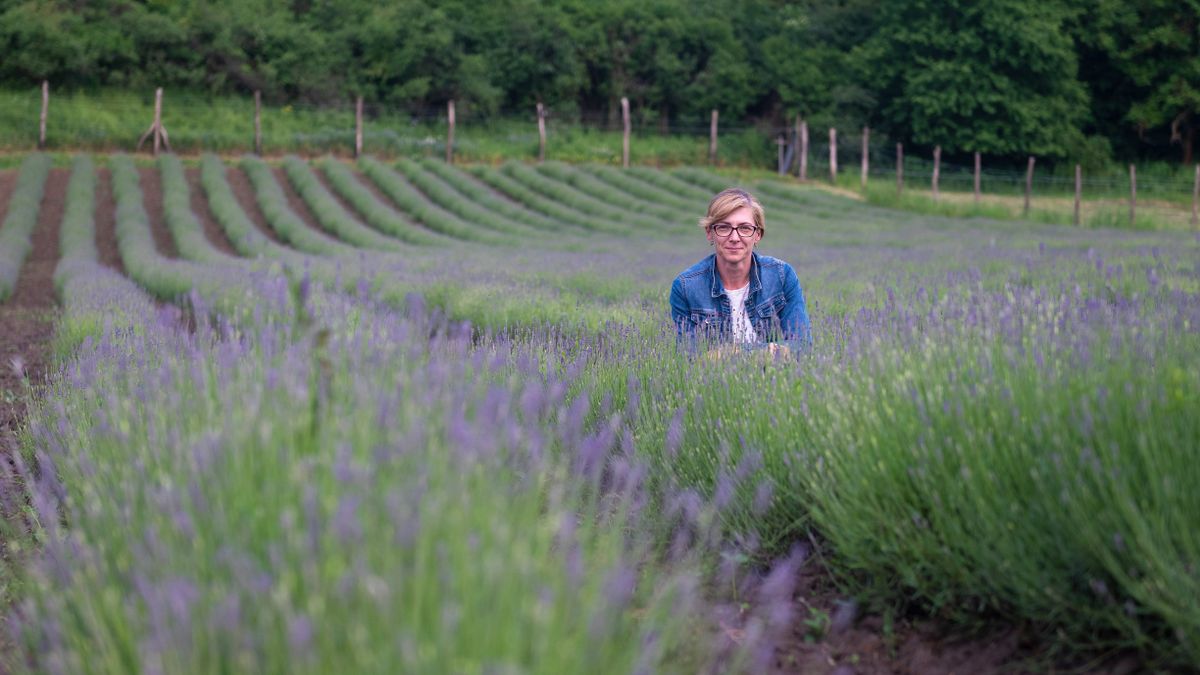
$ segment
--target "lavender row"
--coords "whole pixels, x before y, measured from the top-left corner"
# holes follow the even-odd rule
[[[200,673],[235,663],[239,670],[305,672],[378,670],[431,672],[519,669],[525,672],[689,672],[765,665],[791,616],[786,597],[802,553],[784,557],[772,576],[747,575],[736,582],[741,597],[757,599],[752,612],[715,604],[701,593],[695,546],[719,540],[710,505],[692,491],[653,492],[624,414],[616,409],[601,423],[588,423],[589,401],[538,352],[502,341],[474,350],[469,335],[352,302],[311,307],[312,327],[299,331],[278,327],[198,339],[160,326],[87,344],[62,372],[52,403],[34,410],[31,427],[37,471],[18,458],[15,475],[28,483],[41,546],[28,571],[24,599],[7,622],[29,668],[40,670],[154,670]],[[663,530],[682,536],[668,566],[659,558],[652,533]]]
[[[94,163],[89,156],[80,156],[73,161],[60,232],[61,257],[54,274],[54,280],[63,308],[56,331],[55,342],[56,351],[60,357],[66,358],[86,340],[98,340],[107,334],[131,332],[159,320],[153,301],[135,284],[120,274],[100,264],[97,248],[94,219],[96,178]]]
[[[50,168],[50,157],[40,154],[31,154],[22,163],[16,179],[16,184],[3,221],[0,225],[0,303],[14,291],[23,262],[32,249],[31,236],[37,221],[45,184]]]

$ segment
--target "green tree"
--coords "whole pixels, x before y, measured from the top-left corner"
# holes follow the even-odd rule
[[[867,40],[875,29],[875,3],[871,0],[851,0],[833,3],[815,0],[800,4],[786,4],[777,8],[765,7],[766,13],[757,23],[771,28],[759,42],[764,78],[760,85],[768,94],[767,109],[778,108],[787,116],[797,113],[819,124],[835,124],[857,126],[867,121],[877,105],[873,78],[859,76],[851,57],[853,48]]]
[[[1131,3],[1106,0],[1096,12],[1098,42],[1131,90],[1120,100],[1125,108],[1124,121],[1134,127],[1140,140],[1155,135],[1166,135],[1170,144],[1181,145],[1181,159],[1186,165],[1193,162],[1197,127],[1200,121],[1200,0],[1140,0]]]
[[[1080,127],[1087,114],[1087,93],[1076,77],[1077,63],[1073,42],[1063,28],[1070,14],[1066,6],[1042,0],[994,0],[983,4],[965,0],[885,0],[880,5],[876,32],[854,55],[883,104],[874,125],[922,145],[940,144],[949,153],[975,151],[1012,157],[1028,154],[1065,158],[1081,141]]]

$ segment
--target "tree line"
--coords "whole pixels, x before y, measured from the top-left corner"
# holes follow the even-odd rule
[[[0,0],[0,87],[26,87],[46,79],[66,89],[178,87],[215,94],[262,92],[267,101],[323,103],[360,95],[376,103],[422,110],[454,99],[461,110],[484,116],[532,110],[540,100],[560,117],[616,122],[621,96],[627,96],[643,122],[666,129],[706,127],[710,109],[720,109],[722,124],[784,124],[799,113],[816,126],[870,127],[918,147],[940,145],[949,157],[974,152],[1015,160],[1029,154],[1099,165],[1118,159],[1171,159],[1191,164],[1200,107],[1200,0],[719,0],[396,0],[382,4],[372,0]]]

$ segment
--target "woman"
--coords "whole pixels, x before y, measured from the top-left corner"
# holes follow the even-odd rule
[[[764,212],[760,203],[748,192],[739,188],[730,188],[720,192],[710,201],[706,216],[699,220],[715,252],[681,273],[673,282],[670,295],[672,318],[681,339],[686,339],[693,349],[697,338],[751,347],[766,346],[776,353],[782,345],[798,349],[811,343],[811,332],[802,290],[793,267],[781,260],[756,253],[754,249],[765,234]]]

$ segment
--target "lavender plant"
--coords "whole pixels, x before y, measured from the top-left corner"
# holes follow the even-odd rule
[[[360,213],[365,221],[383,233],[408,243],[420,245],[449,244],[452,240],[433,231],[421,227],[380,200],[354,176],[348,167],[333,158],[325,158],[318,163],[318,167],[322,170],[334,190]]]
[[[513,222],[558,221],[587,247],[580,252],[539,242],[494,249],[428,232],[377,200],[348,166],[331,159],[321,164],[331,183],[375,227],[427,238],[392,253],[395,267],[272,242],[258,233],[232,197],[220,159],[204,158],[202,179],[214,211],[244,256],[274,259],[292,278],[255,278],[236,265],[218,275],[242,285],[241,301],[206,281],[217,267],[164,259],[153,250],[129,160],[114,160],[125,259],[138,284],[188,291],[220,317],[189,334],[158,315],[133,332],[97,331],[65,363],[51,396],[31,413],[29,450],[11,470],[27,486],[39,543],[23,577],[24,601],[12,611],[25,669],[78,671],[347,670],[607,672],[763,670],[793,618],[792,585],[810,542],[818,542],[839,585],[869,611],[918,612],[971,628],[995,619],[1030,623],[1068,650],[1134,651],[1149,669],[1185,668],[1199,660],[1195,541],[1198,423],[1189,406],[1200,394],[1200,268],[1194,235],[1078,230],[898,214],[760,176],[745,177],[769,207],[762,251],[794,263],[815,321],[813,349],[782,358],[681,352],[665,317],[665,290],[673,275],[706,253],[693,221],[724,174],[477,166],[468,173],[430,161],[400,164],[408,186],[465,222],[490,210]],[[613,221],[588,211],[602,190],[614,215],[669,191],[680,223]],[[85,258],[91,167],[80,159],[70,191],[71,260]],[[196,229],[181,208],[179,174],[164,160],[169,219],[184,238]],[[270,307],[287,321],[248,322],[236,305]]]
[[[0,230],[0,301],[5,300],[12,292],[17,282],[23,262],[32,249],[31,234],[37,221],[37,216],[51,162],[48,156],[40,154],[31,154],[23,161],[17,177],[17,182]]]
[[[403,242],[384,235],[360,222],[354,214],[350,213],[322,183],[307,162],[295,156],[287,156],[282,163],[289,180],[321,225],[347,243],[370,250],[398,252],[403,252],[408,249]]]
[[[312,308],[310,325],[250,332],[191,335],[159,325],[123,339],[110,336],[84,347],[64,371],[53,405],[37,410],[31,425],[37,474],[20,460],[13,471],[29,484],[41,553],[27,571],[26,598],[9,621],[28,660],[14,665],[41,670],[205,672],[222,669],[315,672],[353,670],[585,672],[694,671],[719,656],[691,640],[709,631],[693,565],[683,556],[665,568],[652,555],[646,474],[619,413],[592,429],[583,424],[587,407],[565,397],[568,383],[544,373],[536,355],[503,341],[480,351],[453,330],[430,342],[430,325],[349,301]],[[781,627],[779,612],[745,617],[748,638],[729,665],[746,659]]]

